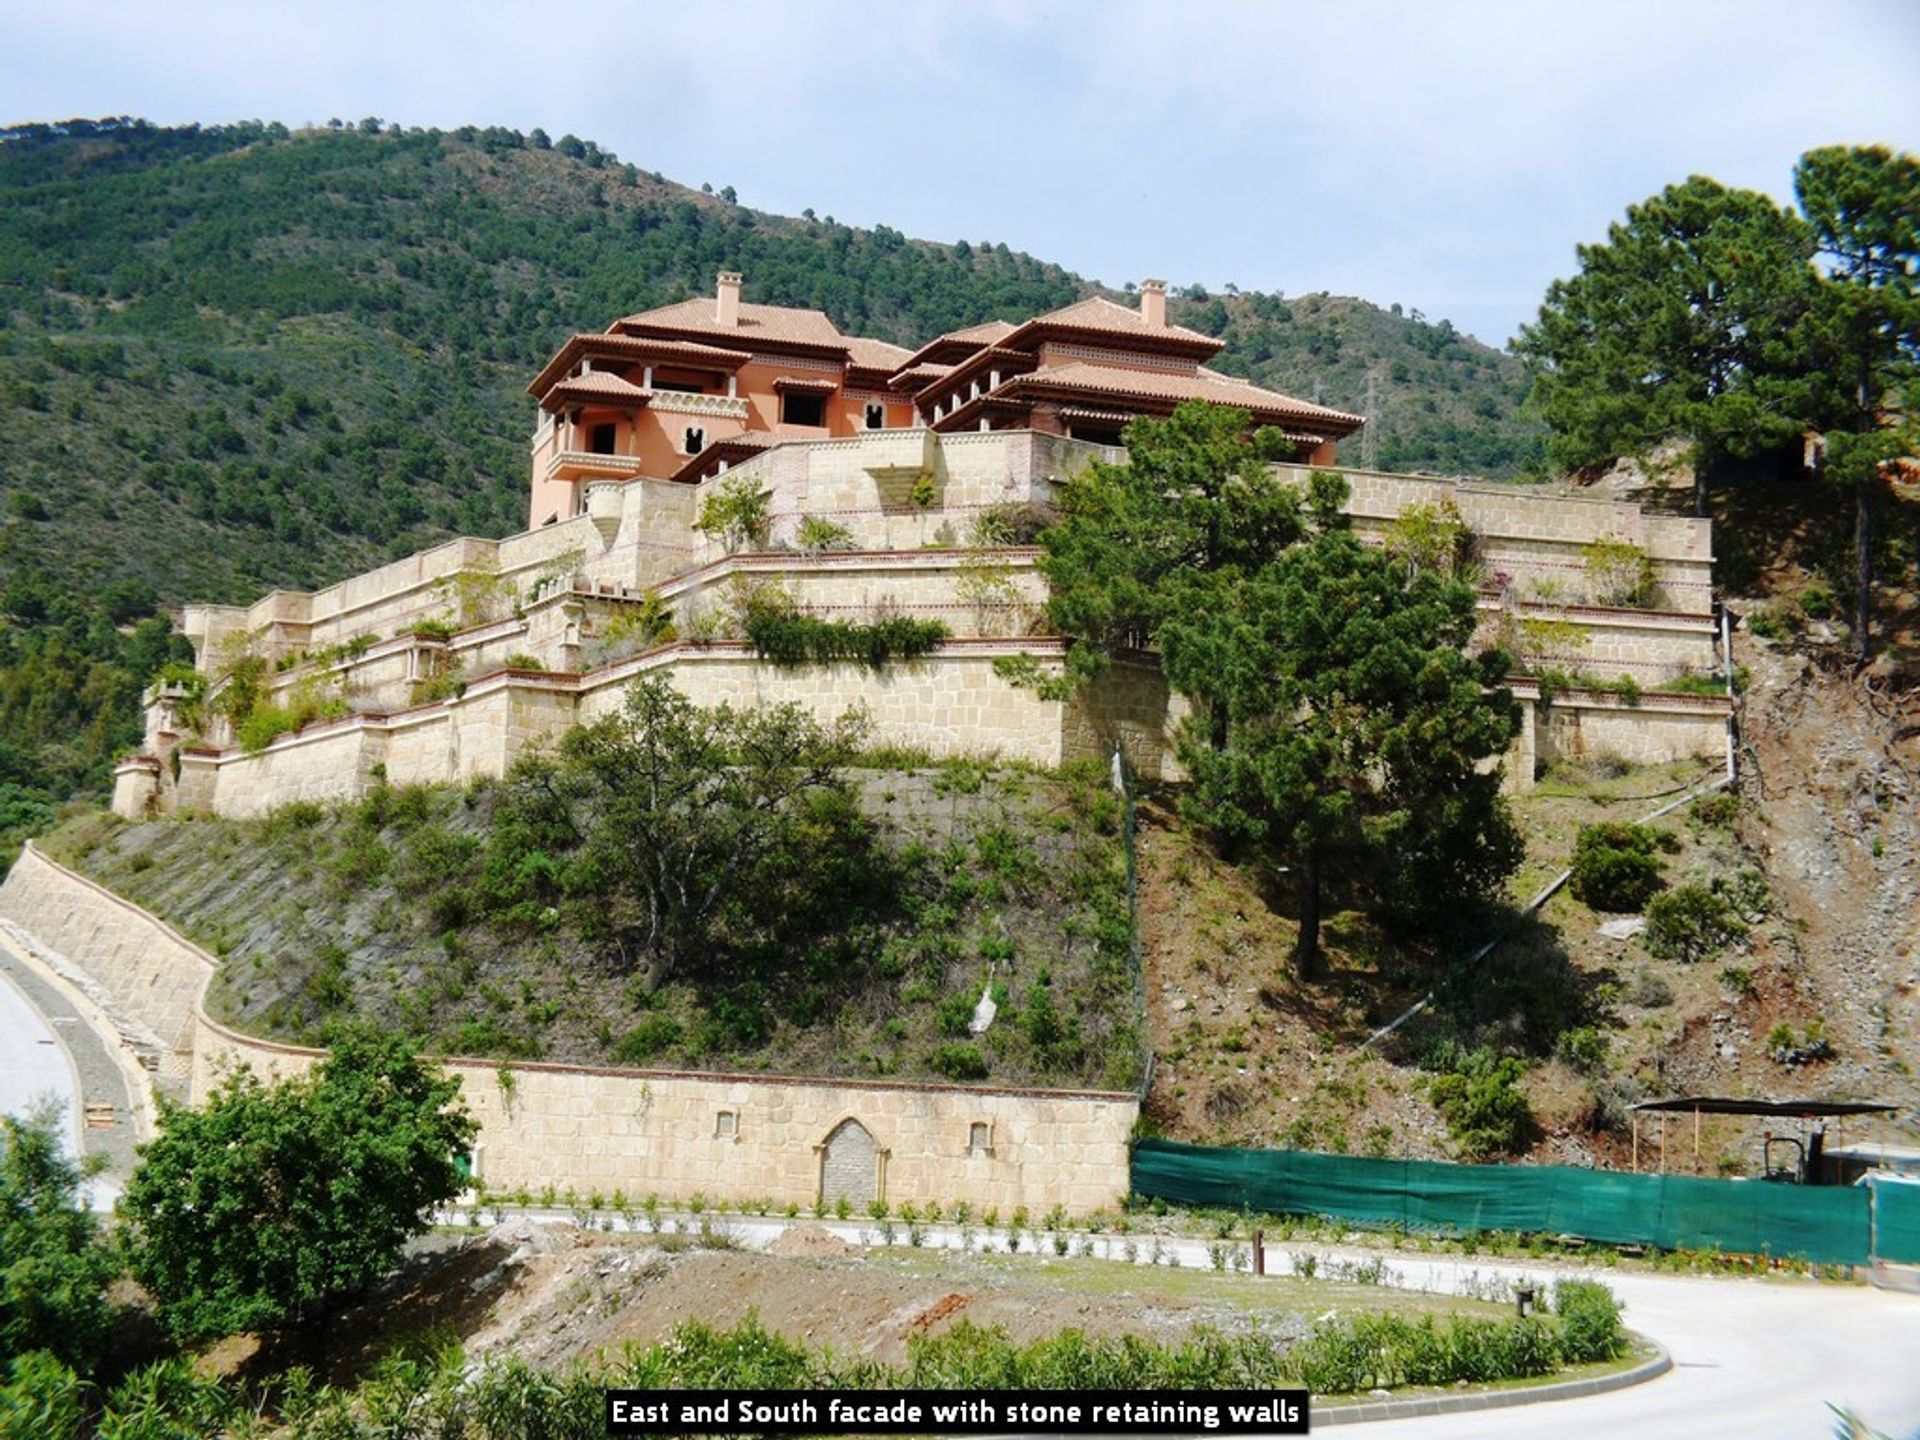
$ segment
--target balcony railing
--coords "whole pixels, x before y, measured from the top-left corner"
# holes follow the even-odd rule
[[[748,414],[747,400],[739,397],[655,389],[649,392],[648,408],[656,412],[747,420]]]

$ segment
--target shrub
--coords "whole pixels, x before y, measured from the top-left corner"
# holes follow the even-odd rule
[[[1695,695],[1717,697],[1726,694],[1726,682],[1721,676],[1707,674],[1686,674],[1661,683],[1656,688],[1660,693]],[[1715,795],[1708,800],[1719,798]]]
[[[1645,940],[1649,952],[1659,958],[1693,963],[1710,957],[1746,933],[1746,926],[1717,888],[1690,882],[1654,897],[1648,904]]]
[[[1740,807],[1740,799],[1737,794],[1722,790],[1703,796],[1694,802],[1689,811],[1690,819],[1702,827],[1730,829],[1737,818]]]
[[[1572,865],[1571,892],[1594,910],[1617,912],[1638,912],[1664,884],[1658,851],[1678,849],[1673,835],[1647,826],[1617,822],[1581,826],[1577,836]]]
[[[1563,1032],[1557,1041],[1556,1052],[1560,1058],[1580,1073],[1592,1075],[1604,1070],[1610,1050],[1610,1041],[1606,1035],[1595,1028],[1583,1026]]]
[[[746,637],[759,655],[777,665],[788,666],[852,661],[877,670],[894,660],[912,660],[933,650],[951,634],[944,622],[890,615],[871,622],[831,621],[774,606],[754,606],[746,618]]]
[[[1454,1055],[1450,1070],[1429,1082],[1429,1093],[1463,1154],[1474,1160],[1498,1153],[1516,1153],[1528,1147],[1535,1128],[1526,1096],[1516,1087],[1526,1068],[1519,1058],[1497,1056],[1490,1049],[1482,1048]]]
[[[980,548],[1027,546],[1036,543],[1041,534],[1057,522],[1058,516],[1046,506],[1031,502],[1006,502],[986,507],[975,516],[971,528],[971,545]]]
[[[64,1156],[61,1111],[50,1103],[24,1117],[0,1116],[0,1356],[42,1351],[83,1367],[97,1356],[108,1337],[109,1311],[106,1289],[116,1270],[112,1253],[102,1237],[97,1216],[82,1203],[83,1169]],[[45,1367],[16,1372],[16,1381],[34,1388],[48,1379],[56,1362],[49,1358]],[[8,1413],[0,1388],[0,1431]]]
[[[1593,1281],[1561,1280],[1553,1287],[1553,1307],[1560,1320],[1562,1354],[1568,1364],[1585,1364],[1617,1359],[1627,1351],[1627,1336],[1620,1320],[1620,1306],[1615,1296],[1605,1286]]]
[[[847,526],[816,516],[802,517],[796,531],[795,540],[801,550],[809,554],[851,550],[855,548],[852,533]]]
[[[291,711],[269,704],[257,706],[236,725],[235,738],[245,751],[253,753],[263,750],[275,739],[296,729],[299,723]]]
[[[1729,879],[1715,879],[1712,887],[1724,896],[1732,910],[1743,917],[1763,916],[1772,909],[1772,898],[1766,878],[1758,869],[1746,866]]]
[[[458,1101],[460,1082],[417,1060],[406,1043],[360,1032],[334,1035],[332,1052],[308,1075],[267,1086],[245,1068],[231,1074],[198,1110],[162,1103],[160,1134],[149,1144],[120,1204],[129,1223],[128,1258],[132,1274],[156,1297],[160,1324],[180,1340],[211,1338],[305,1318],[390,1271],[407,1239],[427,1228],[429,1213],[465,1188],[455,1161],[478,1129]]]
[[[927,1062],[929,1068],[950,1080],[958,1082],[983,1079],[989,1074],[987,1062],[976,1045],[954,1043],[940,1046],[929,1055]]]
[[[1630,1004],[1647,1009],[1663,1008],[1673,1002],[1673,991],[1664,979],[1650,972],[1642,971],[1625,993],[1625,998]]]
[[[1581,548],[1591,601],[1597,605],[1653,608],[1658,600],[1657,577],[1651,559],[1642,548],[1623,540],[1606,537]]]
[[[700,531],[720,541],[730,553],[743,548],[762,549],[767,541],[770,522],[771,493],[763,490],[752,476],[741,475],[727,480],[705,498],[695,527]]]
[[[681,1024],[672,1016],[662,1013],[648,1015],[613,1046],[613,1058],[622,1063],[640,1065],[679,1044],[683,1033]]]

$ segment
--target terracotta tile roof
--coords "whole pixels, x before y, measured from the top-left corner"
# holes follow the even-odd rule
[[[542,398],[543,405],[555,400],[609,401],[629,405],[646,405],[652,397],[650,392],[609,372],[591,372],[586,375],[561,381],[552,386]]]
[[[676,340],[596,333],[577,333],[566,340],[527,388],[529,395],[542,396],[556,379],[583,356],[614,357],[638,362],[653,359],[685,362],[690,365],[736,370],[748,361],[743,353]]]
[[[1008,381],[1002,388],[1019,387],[1023,389],[1052,388],[1174,401],[1196,399],[1285,414],[1292,419],[1320,424],[1343,435],[1364,424],[1364,417],[1317,405],[1202,368],[1190,376],[1082,362],[1061,365]]]
[[[1350,434],[1364,423],[1363,417],[1334,410],[1261,388],[1245,381],[1204,370],[1186,375],[1077,362],[1009,378],[998,388],[954,412],[935,426],[943,430],[978,406],[1000,408],[1028,396],[1049,396],[1071,401],[1106,398],[1130,400],[1158,411],[1185,400],[1201,400],[1248,409],[1258,418],[1276,420],[1333,438]]]
[[[837,380],[820,376],[806,376],[802,377],[781,375],[773,381],[774,389],[781,392],[792,391],[807,393],[831,394],[840,388]]]
[[[995,344],[1014,333],[1018,327],[1006,321],[995,320],[946,333],[925,344],[901,362],[901,368],[917,367],[932,356],[939,355],[950,361],[959,361],[980,347]]]
[[[905,348],[883,341],[861,337],[846,337],[845,342],[851,365],[864,369],[891,373],[909,359],[912,353]]]
[[[1162,343],[1172,342],[1183,348],[1210,347],[1209,354],[1223,348],[1225,342],[1185,327],[1170,325],[1156,327],[1148,325],[1137,308],[1121,305],[1101,297],[1091,297],[1036,317],[1020,326],[1017,333],[1024,339],[1029,330],[1056,328],[1100,333]]]
[[[668,478],[677,482],[697,482],[709,466],[718,459],[725,459],[731,464],[751,457],[770,447],[772,441],[752,435],[742,434],[709,442],[700,452],[690,458]]]
[[[894,387],[908,393],[918,391],[950,374],[954,367],[945,365],[921,364],[903,368],[891,375],[891,382]]]
[[[848,349],[848,340],[823,311],[808,309],[745,303],[739,304],[739,325],[725,328],[716,321],[714,298],[704,297],[633,314],[616,321],[609,331],[660,330],[695,333],[745,348],[785,343],[840,350]]]
[[[1007,321],[993,320],[981,324],[949,332],[940,338],[944,340],[977,342],[983,344],[993,344],[1013,333],[1017,326]]]

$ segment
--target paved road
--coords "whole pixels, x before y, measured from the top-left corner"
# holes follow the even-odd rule
[[[1844,1406],[1890,1436],[1920,1436],[1920,1296],[1812,1281],[1719,1279],[1598,1272],[1625,1304],[1628,1324],[1666,1346],[1675,1368],[1659,1379],[1607,1395],[1534,1407],[1387,1422],[1363,1428],[1393,1437],[1574,1437],[1825,1436],[1833,1433],[1835,1418],[1828,1405]],[[1412,1269],[1417,1262],[1405,1259],[1395,1267]]]
[[[120,1145],[121,1136],[84,1129],[82,1111],[82,1076],[73,1051],[78,1048],[86,1057],[87,1073],[106,1072],[122,1098],[126,1087],[106,1055],[104,1043],[54,988],[21,971],[16,957],[6,953],[0,967],[0,1113],[21,1114],[50,1098],[61,1110],[68,1154],[105,1153],[110,1170],[88,1183],[89,1198],[95,1209],[110,1210],[118,1196],[125,1165],[114,1163],[132,1152],[130,1136]],[[127,1129],[127,1112],[123,1098],[116,1111],[119,1132]],[[102,1083],[97,1075],[89,1094]]]

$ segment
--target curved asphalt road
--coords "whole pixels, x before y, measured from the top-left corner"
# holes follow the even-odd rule
[[[103,1043],[85,1029],[85,1022],[71,1013],[58,1017],[58,1025],[30,1001],[19,982],[0,965],[0,1114],[21,1115],[50,1100],[60,1109],[66,1153],[71,1157],[85,1153],[81,1099],[77,1067],[63,1032],[71,1027],[85,1032],[73,1038],[89,1044]],[[119,1185],[103,1175],[88,1182],[86,1188],[92,1208],[110,1212],[119,1194]]]

